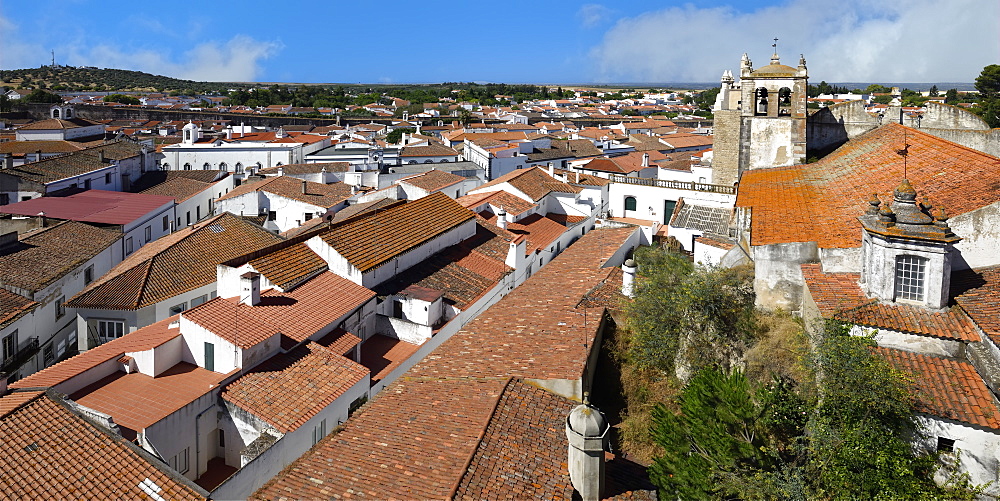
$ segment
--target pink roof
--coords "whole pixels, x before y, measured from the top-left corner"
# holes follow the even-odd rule
[[[146,218],[150,213],[174,201],[174,197],[98,190],[89,190],[66,197],[41,197],[0,207],[0,213],[27,216],[36,216],[43,212],[47,217],[77,221],[110,224],[127,224],[137,220]]]

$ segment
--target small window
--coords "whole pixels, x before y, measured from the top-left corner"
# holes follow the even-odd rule
[[[179,453],[171,458],[169,462],[171,467],[179,473],[183,474],[188,472],[189,468],[189,455],[190,447],[183,450]]]
[[[196,221],[200,220],[201,218],[200,210],[200,206],[197,206],[196,209]]]
[[[125,254],[128,255],[132,253],[134,249],[133,244],[134,246],[132,237],[127,237],[125,241]]]
[[[169,311],[170,316],[181,313],[187,309],[187,302],[182,302],[182,303],[172,306]]]
[[[105,176],[105,181],[104,181],[106,185],[109,184],[111,184],[111,173],[106,173]]]
[[[192,170],[191,164],[189,163],[185,163],[183,167],[183,170]]]
[[[152,226],[148,225],[144,228],[144,234],[145,242],[148,243],[152,240],[151,233],[151,227]]]
[[[26,201],[31,200],[31,196],[30,195],[28,196],[23,196],[21,197],[21,201]]]
[[[322,419],[314,428],[313,433],[313,445],[319,442],[326,434],[326,419]]]
[[[942,437],[938,437],[937,444],[937,451],[940,452],[949,453],[954,452],[955,439],[953,439]]]
[[[214,364],[215,360],[214,355],[214,343],[204,342],[204,368],[210,371],[214,371]]]
[[[926,266],[927,259],[918,256],[908,255],[902,255],[897,257],[896,261],[895,278],[896,300],[902,300],[922,302],[924,299]]]
[[[91,283],[94,279],[94,267],[95,266],[91,265],[84,269],[84,279],[85,285]]]
[[[627,211],[635,211],[637,206],[637,202],[635,197],[631,196],[626,196],[624,203],[624,209]]]
[[[193,308],[201,304],[205,303],[208,299],[208,295],[207,294],[195,298],[191,300],[191,308]]]
[[[45,366],[51,365],[55,358],[54,353],[52,345],[47,345],[43,350],[43,362]]]
[[[98,339],[101,344],[111,340],[122,337],[124,333],[124,322],[111,320],[98,320],[96,325],[97,329]]]
[[[268,211],[268,221],[275,221],[276,219],[276,211]]]
[[[13,357],[17,354],[18,343],[17,338],[18,330],[14,330],[14,331],[2,339],[2,351],[3,361]]]
[[[191,225],[191,215],[190,211],[187,211],[186,214],[186,225]]]
[[[88,179],[84,180],[84,189],[86,190],[90,190],[92,187],[92,181],[91,179]]]
[[[220,429],[218,430],[219,440],[219,447],[225,447],[225,437],[224,430]]]
[[[203,170],[211,170],[211,165],[207,162],[203,164]]]
[[[393,308],[392,317],[394,318],[403,319],[403,302],[400,300],[393,300]]]
[[[313,214],[309,212],[308,212],[304,214],[304,220],[307,221],[311,220],[313,218]]]
[[[163,216],[162,219],[162,231],[168,231],[169,227],[169,217],[167,216]]]

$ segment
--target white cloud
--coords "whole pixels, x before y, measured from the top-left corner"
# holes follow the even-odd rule
[[[716,81],[725,69],[737,70],[741,53],[748,52],[756,68],[769,63],[771,38],[779,37],[778,50],[784,64],[796,65],[800,53],[807,57],[811,81],[972,82],[985,65],[1000,62],[1000,45],[996,40],[996,19],[1000,18],[1000,1],[954,0],[945,4],[930,0],[899,2],[860,0],[790,0],[782,5],[762,8],[751,12],[741,12],[728,8],[698,8],[690,4],[657,11],[619,20],[590,53],[595,66],[595,81],[650,82]]]
[[[157,50],[145,49],[128,51],[108,45],[99,45],[83,50],[73,50],[68,58],[70,64],[129,69],[178,78],[199,81],[254,81],[261,73],[261,62],[278,52],[283,46],[278,42],[268,42],[255,40],[245,35],[237,35],[224,44],[216,42],[206,42],[195,46],[179,57],[171,58],[167,50]]]
[[[580,21],[582,26],[586,28],[590,28],[602,23],[612,14],[612,10],[600,4],[586,4],[581,6],[576,15]]]

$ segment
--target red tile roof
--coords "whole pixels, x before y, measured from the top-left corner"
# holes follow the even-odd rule
[[[147,217],[153,212],[166,205],[173,205],[174,197],[99,190],[88,190],[65,197],[42,197],[6,205],[0,207],[0,213],[27,216],[35,216],[42,212],[51,218],[106,224],[125,225]]]
[[[274,356],[259,364],[235,381],[227,385],[221,394],[222,398],[259,417],[283,433],[293,432],[358,383],[365,380],[369,374],[369,370],[331,349],[326,348],[314,342],[308,342],[287,353]]]
[[[955,297],[955,302],[962,308],[972,321],[978,327],[996,344],[1000,345],[1000,266],[960,272],[952,276],[952,290],[967,284],[968,288]]]
[[[994,188],[1000,184],[1000,159],[899,124],[889,123],[852,140],[818,162],[803,165],[746,171],[741,177],[736,206],[752,208],[751,245],[816,241],[820,248],[844,248],[859,247],[861,242],[861,224],[857,219],[864,211],[867,200],[876,192],[884,200],[890,200],[891,192],[903,178],[903,157],[895,153],[905,143],[910,145],[906,171],[909,181],[922,197],[927,196],[936,207],[944,207],[952,218],[1000,201],[1000,193]]]
[[[116,360],[126,353],[144,351],[154,348],[180,335],[180,330],[176,326],[171,329],[170,325],[178,320],[179,314],[168,318],[81,353],[10,384],[10,388],[27,388],[56,387],[74,377],[111,360]]]
[[[19,235],[19,241],[0,248],[0,278],[5,286],[15,287],[32,292],[40,291],[57,280],[77,269],[120,240],[121,233],[73,221],[67,221]]]
[[[455,200],[460,204],[471,210],[475,210],[487,204],[497,208],[501,207],[510,215],[518,215],[533,208],[537,207],[537,205],[505,191],[492,191],[466,195]]]
[[[138,372],[128,374],[118,371],[70,395],[71,399],[84,406],[112,416],[116,424],[134,432],[138,432],[156,423],[215,389],[228,375],[210,371],[187,362],[180,362],[154,378]]]
[[[16,294],[5,289],[0,288],[0,328],[4,328],[38,307],[39,303],[23,296]]]
[[[236,298],[217,298],[180,314],[185,318],[192,321],[224,339],[242,348],[250,348],[276,333],[282,333],[282,347],[289,348],[307,339],[343,316],[353,311],[375,296],[374,292],[329,272],[325,272],[288,292],[280,292],[276,289],[269,289],[261,294],[260,304],[251,306],[238,302]]]
[[[0,457],[4,458],[4,473],[0,480],[0,490],[7,499],[66,499],[97,496],[114,499],[149,499],[150,491],[170,500],[207,499],[207,494],[148,454],[119,436],[108,433],[93,425],[73,412],[65,401],[42,392],[11,393],[0,399],[0,450]]]
[[[881,328],[901,332],[969,342],[977,342],[981,340],[977,328],[965,313],[958,308],[951,308],[943,312],[931,311],[919,306],[900,304],[883,303],[878,300],[867,298],[858,285],[860,273],[823,273],[821,264],[802,264],[801,268],[805,282],[814,301],[825,318],[832,318],[849,322],[863,326]]]
[[[474,218],[474,214],[439,191],[425,197],[380,211],[376,211],[331,227],[318,235],[354,266],[363,272],[373,269]]]
[[[578,193],[581,189],[571,185],[557,180],[550,176],[545,170],[538,167],[515,170],[478,187],[477,192],[500,190],[496,187],[503,183],[507,183],[522,192],[536,203],[551,192]],[[488,190],[484,188],[495,188],[492,190]]]
[[[465,178],[448,172],[432,169],[430,171],[407,178],[401,179],[399,183],[405,183],[430,192],[440,190],[464,181]]]
[[[324,208],[329,208],[339,204],[351,197],[351,187],[343,183],[324,184],[304,180],[288,176],[275,176],[259,182],[244,184],[232,190],[228,193],[217,199],[217,201],[227,200],[250,193],[262,191],[316,206]],[[305,184],[305,194],[303,190],[303,184]]]
[[[258,226],[243,220],[227,212],[159,239],[144,246],[72,298],[67,304],[72,307],[133,310],[155,304],[177,295],[216,282],[216,264],[232,257],[281,241],[278,237]]]
[[[263,275],[273,284],[285,291],[289,290],[297,286],[328,268],[327,263],[304,243],[297,243],[293,245],[282,245],[273,251],[247,261],[252,267]]]
[[[917,396],[916,403],[917,410],[931,415],[958,421],[993,430],[1000,431],[1000,406],[992,393],[972,365],[965,361],[885,348],[876,348],[877,352],[883,356],[899,369],[913,374]]]

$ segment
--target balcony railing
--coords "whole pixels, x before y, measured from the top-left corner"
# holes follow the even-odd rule
[[[16,370],[39,351],[39,342],[38,337],[30,337],[20,344],[15,352],[4,357],[0,366],[0,372],[4,372],[8,373]]]
[[[736,191],[735,187],[731,186],[692,182],[677,181],[630,177],[612,174],[610,179],[612,182],[675,189],[735,195]]]

